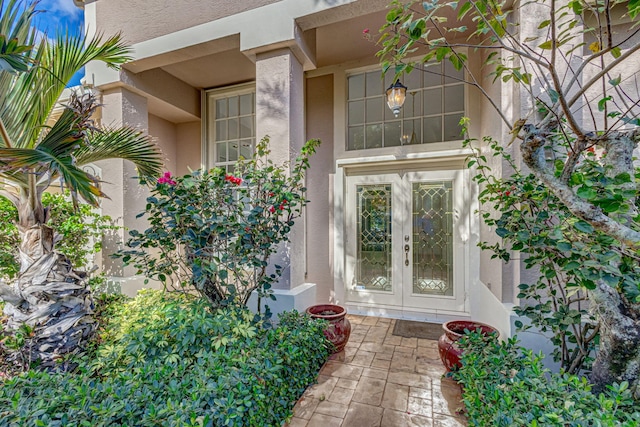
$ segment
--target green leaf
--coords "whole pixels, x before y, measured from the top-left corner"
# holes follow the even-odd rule
[[[588,234],[593,233],[594,229],[592,225],[584,221],[580,220],[574,224],[574,227],[578,230]]]
[[[544,50],[550,50],[553,48],[553,44],[552,40],[548,40],[537,46],[540,48]]]
[[[614,58],[619,58],[621,55],[621,48],[619,47],[615,47],[611,49],[611,53]]]
[[[610,79],[609,82],[612,86],[616,86],[620,84],[621,80],[621,75],[618,76],[618,77],[614,79]]]
[[[627,6],[629,16],[633,19],[637,18],[636,17],[640,12],[640,0],[629,0]]]
[[[549,20],[544,20],[538,25],[538,29],[542,29],[546,27],[550,24],[551,21]]]
[[[606,107],[606,103],[612,99],[611,95],[606,97],[602,98],[598,103],[598,109],[600,112],[604,111]]]

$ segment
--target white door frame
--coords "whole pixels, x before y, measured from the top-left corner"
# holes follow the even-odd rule
[[[470,312],[469,288],[479,281],[480,267],[480,250],[477,246],[479,234],[479,219],[477,213],[479,206],[477,199],[477,187],[471,180],[471,171],[462,168],[471,150],[446,150],[437,152],[415,153],[404,156],[385,156],[344,159],[336,161],[336,173],[333,181],[334,193],[333,202],[334,212],[333,231],[334,263],[333,267],[334,277],[334,289],[330,297],[336,303],[345,304],[351,313],[358,314],[441,321],[468,316]],[[463,272],[465,298],[463,311],[440,310],[422,310],[408,307],[400,308],[395,305],[372,304],[363,302],[355,304],[346,303],[346,265],[345,261],[346,227],[347,212],[345,212],[347,175],[365,169],[384,174],[384,170],[458,170],[461,175],[465,209],[461,214],[467,223],[467,234],[460,237],[464,245],[463,262],[466,267]]]

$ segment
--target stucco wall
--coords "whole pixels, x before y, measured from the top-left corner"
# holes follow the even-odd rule
[[[162,151],[165,163],[164,168],[174,174],[176,169],[176,127],[173,123],[151,114],[149,114],[149,133]]]
[[[306,84],[306,139],[317,138],[321,140],[321,145],[310,161],[311,166],[307,178],[308,198],[310,202],[307,208],[307,276],[306,281],[317,285],[316,296],[318,302],[329,302],[333,288],[333,254],[332,233],[333,227],[331,215],[332,209],[329,193],[333,192],[330,181],[330,176],[333,172],[333,74],[307,79]]]
[[[176,126],[177,134],[176,157],[176,174],[182,175],[187,173],[191,170],[196,170],[201,168],[201,155],[202,151],[201,138],[201,124],[198,120],[197,122],[181,123]]]
[[[281,0],[218,0],[206,2],[195,0],[154,0],[152,5],[142,5],[138,2],[129,0],[96,0],[96,14],[100,30],[108,34],[123,31],[127,43],[136,43],[204,23],[280,1]]]

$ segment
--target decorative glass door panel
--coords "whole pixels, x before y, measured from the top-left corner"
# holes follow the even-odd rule
[[[411,172],[348,177],[345,214],[346,222],[345,273],[347,302],[414,310],[457,312],[466,312],[464,278],[465,280],[464,243],[461,236],[467,236],[466,223],[461,220],[465,197],[462,184],[463,171],[436,171],[432,172]]]
[[[412,285],[414,294],[424,294],[453,296],[454,285],[453,280],[453,195],[451,181],[441,181],[439,182],[420,182],[412,184],[412,215],[413,221],[412,240],[413,248],[412,264],[413,272]]]
[[[389,292],[393,290],[392,273],[392,234],[391,201],[391,184],[381,184],[377,185],[356,185],[356,226],[357,240],[356,244],[357,258],[355,281],[357,290],[375,290]]]

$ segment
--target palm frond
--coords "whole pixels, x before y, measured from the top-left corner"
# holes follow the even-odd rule
[[[0,148],[0,158],[10,159],[12,167],[16,170],[27,171],[22,174],[34,174],[39,177],[45,173],[52,173],[52,176],[59,175],[63,180],[64,184],[72,193],[76,193],[86,201],[94,206],[98,204],[98,198],[104,196],[96,184],[95,180],[87,173],[75,165],[75,159],[71,156],[57,156],[47,147],[39,146],[35,149],[15,148]]]
[[[75,151],[77,162],[81,165],[105,159],[116,158],[128,160],[135,164],[141,178],[151,178],[159,176],[163,167],[162,153],[149,136],[137,130],[126,128],[93,130],[88,132],[87,137],[89,143]]]

